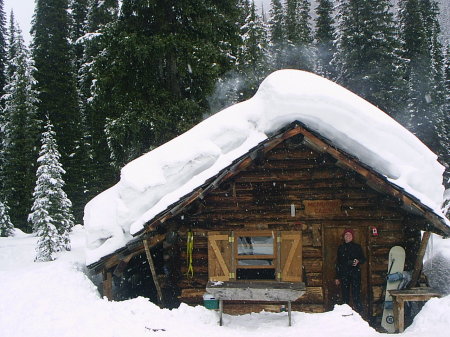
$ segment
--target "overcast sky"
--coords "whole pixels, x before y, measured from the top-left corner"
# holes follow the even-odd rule
[[[31,22],[32,16],[34,12],[34,6],[35,0],[4,0],[4,8],[6,15],[8,23],[9,21],[10,13],[13,9],[15,19],[19,24],[23,34],[26,42],[29,43],[30,39],[30,33],[29,33],[31,26]]]

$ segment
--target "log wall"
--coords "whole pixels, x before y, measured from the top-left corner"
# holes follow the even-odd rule
[[[324,268],[334,268],[334,266],[324,266],[323,229],[327,227],[359,227],[367,235],[369,272],[368,282],[369,314],[373,316],[380,314],[389,248],[395,245],[405,246],[407,253],[407,268],[412,266],[420,237],[419,227],[424,224],[418,219],[410,216],[400,208],[399,200],[381,194],[369,187],[363,177],[342,167],[330,156],[316,151],[304,145],[298,145],[285,141],[256,163],[212,191],[199,202],[195,202],[180,215],[167,221],[167,227],[178,233],[179,258],[176,262],[180,271],[180,276],[177,280],[177,284],[180,289],[180,301],[192,304],[201,304],[208,276],[207,232],[211,230],[222,231],[266,229],[273,230],[303,230],[303,263],[307,289],[307,294],[293,304],[293,310],[312,312],[323,312],[326,307]],[[225,305],[225,311],[238,313],[264,309],[279,311],[280,304],[263,303],[233,304]],[[186,232],[191,228],[194,232],[193,267],[195,276],[187,278],[186,247]],[[336,200],[340,203],[337,211],[332,209],[319,210],[309,209],[305,200],[310,201]],[[376,226],[378,233],[376,237],[371,235],[371,226]],[[295,214],[292,214],[292,204],[295,208]]]

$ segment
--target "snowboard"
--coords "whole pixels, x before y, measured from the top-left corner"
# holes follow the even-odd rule
[[[389,258],[387,275],[386,280],[386,286],[384,306],[381,325],[388,333],[394,333],[395,331],[393,309],[393,299],[389,292],[391,290],[397,289],[402,281],[401,277],[395,277],[403,272],[405,259],[405,251],[403,247],[399,246],[395,246],[390,249],[389,254]]]

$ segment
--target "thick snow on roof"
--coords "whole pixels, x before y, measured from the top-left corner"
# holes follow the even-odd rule
[[[269,134],[297,120],[331,141],[333,145],[354,156],[418,199],[439,214],[443,199],[444,188],[441,181],[444,167],[437,162],[437,156],[432,152],[412,134],[383,112],[355,94],[328,80],[313,74],[296,70],[282,70],[273,73],[264,80],[254,97],[244,102],[232,106],[210,117],[180,136],[129,163],[122,169],[120,181],[114,186],[95,197],[85,207],[84,223],[88,233],[87,264],[91,264],[122,246],[141,230],[146,222],[227,166],[235,159],[244,154],[259,143],[267,139]]]

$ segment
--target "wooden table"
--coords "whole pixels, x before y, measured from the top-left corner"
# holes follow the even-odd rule
[[[223,323],[222,317],[223,313],[223,301],[262,301],[287,302],[288,308],[288,312],[289,326],[291,326],[291,301],[294,301],[302,296],[306,290],[305,284],[302,282],[277,282],[255,281],[235,281],[213,282],[209,281],[205,290],[219,300],[219,308],[220,318],[219,323],[221,327]]]
[[[393,298],[394,306],[394,322],[396,330],[400,333],[404,331],[404,303],[414,301],[427,301],[434,297],[440,297],[443,295],[432,288],[424,287],[414,288],[402,290],[388,290]]]

